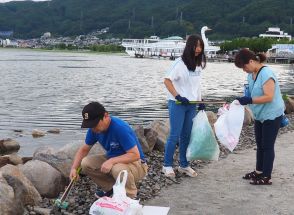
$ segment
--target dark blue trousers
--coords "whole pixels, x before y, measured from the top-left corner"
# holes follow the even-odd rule
[[[267,177],[271,177],[275,155],[274,146],[278,132],[280,127],[282,116],[278,117],[273,120],[266,120],[262,122],[255,120],[255,135],[257,147],[256,160],[256,170],[259,171],[263,172],[263,176]]]

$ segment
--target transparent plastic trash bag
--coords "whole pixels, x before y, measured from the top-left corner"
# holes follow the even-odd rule
[[[116,182],[113,187],[113,197],[104,197],[100,198],[92,204],[92,205],[89,212],[90,215],[142,215],[142,205],[140,205],[138,200],[134,200],[128,197],[127,198],[125,187],[128,173],[127,170],[121,170],[117,178]],[[121,182],[121,175],[123,172],[123,178]]]
[[[186,155],[188,161],[195,160],[218,160],[220,151],[219,146],[215,138],[214,134],[207,117],[206,113],[203,110],[198,112],[198,113],[193,120],[193,125],[192,127],[190,141],[188,146]]]
[[[239,100],[234,100],[230,105],[226,105],[222,108],[219,109],[219,113],[220,115],[214,125],[216,136],[220,142],[224,146],[231,151],[233,151],[236,146],[237,146],[242,128],[244,119],[244,106],[240,105],[241,104],[237,101]]]

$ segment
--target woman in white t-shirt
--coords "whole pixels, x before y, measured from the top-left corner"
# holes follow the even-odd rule
[[[190,167],[186,157],[186,153],[190,138],[192,126],[192,120],[196,114],[196,104],[190,104],[190,101],[201,101],[201,74],[202,70],[206,65],[206,58],[204,52],[204,44],[202,38],[197,35],[191,35],[188,39],[182,56],[178,58],[167,72],[164,81],[164,83],[168,91],[167,100],[168,98],[168,104],[170,124],[170,133],[165,146],[164,164],[162,170],[166,177],[176,177],[173,168],[173,156],[176,148],[176,144],[179,143],[179,154],[180,165],[178,169],[179,172],[184,173],[192,177],[197,176],[197,173]],[[197,109],[201,110],[205,109],[205,105],[201,103]]]

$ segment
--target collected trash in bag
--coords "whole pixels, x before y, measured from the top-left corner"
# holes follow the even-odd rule
[[[104,197],[100,198],[92,204],[92,205],[89,212],[90,215],[142,215],[142,205],[140,205],[138,200],[134,200],[126,196],[125,184],[126,184],[128,174],[126,170],[122,170],[119,174],[117,178],[116,182],[113,187],[113,196],[112,198],[108,197]],[[121,183],[121,180],[121,173],[123,173],[123,179]]]
[[[225,105],[221,108],[219,109],[218,113],[219,117],[214,125],[216,135],[221,144],[223,145],[231,151],[233,151],[237,144],[238,144],[240,135],[242,129],[244,118],[244,106],[240,105],[238,101],[234,100],[230,105]]]
[[[193,119],[193,123],[190,140],[187,150],[186,156],[188,161],[195,160],[218,160],[220,151],[212,129],[209,122],[206,114],[205,111],[199,111],[195,118]]]

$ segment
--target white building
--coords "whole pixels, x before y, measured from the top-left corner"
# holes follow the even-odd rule
[[[273,44],[271,49],[270,49],[267,51],[271,54],[287,54],[294,55],[294,44]]]
[[[2,43],[3,47],[18,47],[18,42],[15,40],[6,39],[2,41],[3,45]]]
[[[45,32],[41,37],[41,39],[44,39],[42,40],[46,39],[51,38],[51,33],[50,32]]]
[[[284,39],[292,40],[290,39],[292,39],[291,35],[288,35],[288,33],[286,33],[280,30],[280,28],[276,27],[269,27],[267,31],[265,32],[267,33],[259,34],[259,37],[266,38]]]

